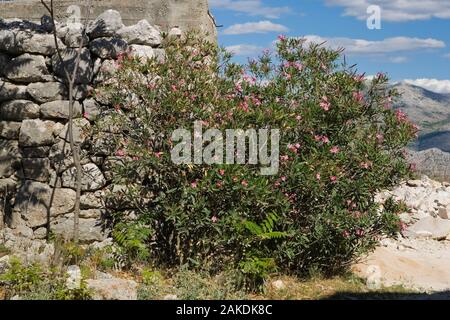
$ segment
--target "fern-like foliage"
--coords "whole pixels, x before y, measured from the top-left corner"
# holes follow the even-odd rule
[[[146,260],[150,254],[148,249],[146,243],[152,232],[149,228],[138,223],[133,223],[129,224],[123,223],[119,223],[114,227],[112,234],[114,240],[121,250],[124,255],[128,258],[132,260],[136,259],[141,260]]]
[[[287,236],[287,233],[278,231],[274,231],[275,225],[279,218],[279,216],[275,213],[271,213],[259,224],[251,221],[245,220],[243,223],[246,229],[259,240],[281,239]]]

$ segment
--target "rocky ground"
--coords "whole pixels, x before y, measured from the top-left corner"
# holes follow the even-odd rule
[[[411,208],[410,212],[402,214],[401,218],[407,227],[397,240],[384,239],[376,250],[352,268],[357,274],[367,278],[368,285],[373,287],[399,285],[412,289],[429,292],[441,292],[450,296],[450,183],[439,183],[424,176],[419,180],[413,180],[402,184],[391,191],[382,192],[377,198],[381,202],[391,196],[398,200],[402,200]]]

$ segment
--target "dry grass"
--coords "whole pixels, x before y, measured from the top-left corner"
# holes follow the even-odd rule
[[[263,294],[253,296],[252,298],[257,299],[282,300],[313,300],[336,299],[355,299],[359,297],[373,298],[377,299],[390,298],[396,295],[402,296],[408,294],[413,294],[414,292],[399,286],[386,288],[381,288],[378,290],[372,290],[368,289],[364,280],[352,275],[348,275],[326,279],[318,277],[311,279],[303,280],[293,277],[285,276],[270,280]],[[285,285],[285,289],[281,289],[274,288],[272,284],[274,280],[282,280]]]
[[[157,276],[151,286],[143,286],[141,299],[147,300],[154,300],[163,299],[165,295],[174,294],[180,299],[187,300],[236,300],[315,300],[338,299],[391,299],[406,298],[418,293],[399,286],[372,290],[368,289],[364,280],[353,275],[342,276],[326,279],[318,277],[311,279],[301,279],[289,276],[274,277],[267,280],[259,293],[252,293],[234,288],[232,279],[227,275],[220,275],[213,277],[187,271],[182,271],[170,276],[165,276],[160,272],[156,272]],[[280,289],[273,286],[273,282],[281,279],[285,288]]]

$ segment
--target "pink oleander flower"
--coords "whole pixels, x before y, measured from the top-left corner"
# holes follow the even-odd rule
[[[336,176],[332,176],[331,175],[330,180],[332,183],[336,183],[338,179]]]
[[[384,135],[380,133],[378,133],[377,135],[376,133],[376,138],[378,142],[379,143],[381,144],[384,140]]]
[[[364,230],[360,229],[357,229],[355,233],[358,237],[363,237],[365,233]]]
[[[385,76],[385,74],[381,72],[378,72],[376,76],[378,79],[379,79]]]
[[[345,230],[345,232],[344,230],[342,234],[344,238],[349,238],[350,236],[350,235],[349,231]]]
[[[290,80],[292,78],[291,74],[287,73],[288,72],[283,72],[283,76],[286,80]]]
[[[363,215],[362,214],[360,211],[356,211],[352,213],[352,215],[353,217],[358,219],[359,218]]]
[[[155,157],[159,159],[160,158],[162,157],[163,153],[164,152],[157,152],[156,154],[155,152]]]
[[[326,136],[319,135],[315,135],[314,137],[315,141],[319,142],[323,142],[325,144],[329,144],[330,142],[329,138]]]
[[[364,100],[364,96],[362,92],[353,92],[353,97],[356,101],[361,102]]]
[[[297,153],[298,152],[298,148],[294,145],[290,144],[287,146],[290,151],[294,153]]]
[[[124,150],[122,149],[120,149],[116,151],[116,156],[120,157],[124,157],[126,154]]]
[[[320,107],[325,111],[329,111],[331,105],[326,96],[324,96],[323,95],[322,100],[320,103]]]
[[[407,115],[402,111],[399,109],[397,110],[396,111],[396,117],[399,122],[404,122],[408,121]]]
[[[246,112],[250,111],[249,110],[249,105],[247,101],[243,101],[245,102],[241,102],[239,106],[240,108]]]
[[[284,182],[287,180],[287,177],[285,176],[283,176],[279,179]]]
[[[293,65],[296,69],[300,71],[303,70],[304,66],[300,63],[299,62],[295,62]]]
[[[296,120],[300,122],[301,120],[302,122],[302,116],[301,115],[297,115],[296,118]]]
[[[242,84],[240,81],[236,83],[235,86],[235,90],[240,93],[242,93],[243,89],[242,88]]]
[[[401,221],[399,223],[401,232],[404,232],[407,228],[407,224],[405,222]]]
[[[84,118],[87,119],[89,118],[89,114],[86,112],[84,112],[83,115]]]
[[[195,181],[191,183],[191,187],[194,189],[195,189],[199,186],[198,185],[197,181]]]
[[[171,85],[171,89],[173,92],[177,92],[178,90],[177,86],[175,85]]]
[[[333,146],[330,150],[330,151],[332,154],[336,154],[340,152],[340,151],[339,147],[335,146]]]
[[[287,37],[284,35],[279,35],[278,38],[278,40],[283,42],[287,40]]]
[[[252,103],[256,106],[261,106],[262,102],[261,104],[261,100],[255,97],[251,97]]]
[[[363,75],[356,75],[354,78],[355,81],[358,82],[363,82],[365,80],[365,76]]]
[[[249,83],[250,85],[254,85],[256,82],[256,77],[245,74],[243,78],[245,82]]]
[[[220,188],[223,186],[222,182],[220,181],[219,180],[216,184],[217,187]]]
[[[224,176],[225,174],[225,170],[224,169],[220,169],[219,171],[219,175]]]
[[[319,182],[321,179],[321,174],[319,173],[316,174],[316,178]]]
[[[370,162],[361,162],[360,167],[364,169],[369,169],[372,165],[372,163]]]
[[[242,186],[247,187],[248,186],[248,182],[245,180],[244,179],[241,183]]]
[[[280,160],[283,162],[285,162],[289,160],[289,156],[287,155],[282,155],[281,157],[280,155]]]
[[[212,224],[213,223],[217,223],[219,219],[218,218],[217,216],[213,216],[211,219]]]
[[[132,159],[134,161],[138,161],[140,158],[137,156],[133,156]]]

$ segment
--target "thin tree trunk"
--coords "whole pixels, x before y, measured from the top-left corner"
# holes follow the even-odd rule
[[[75,145],[73,130],[74,105],[73,92],[73,81],[69,87],[69,114],[68,131],[70,147],[72,151],[73,159],[76,171],[76,193],[74,213],[74,222],[73,239],[76,244],[79,240],[79,224],[81,191],[81,187],[82,171],[80,155],[80,145]]]
[[[44,0],[40,0],[49,13],[52,21],[53,29],[53,33],[56,50],[65,74],[69,93],[69,109],[68,132],[68,136],[74,164],[76,171],[76,194],[74,212],[74,218],[73,241],[78,244],[79,240],[79,223],[80,209],[81,189],[82,171],[80,155],[80,145],[75,144],[73,131],[74,109],[74,88],[81,59],[81,54],[84,43],[84,37],[88,22],[91,9],[91,0],[88,1],[86,17],[84,27],[82,31],[81,38],[78,49],[73,72],[70,74],[64,63],[58,43],[53,0],[50,0],[50,6],[47,5]]]

